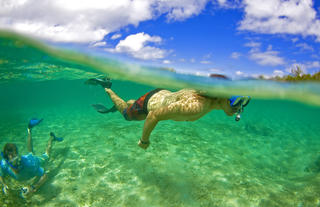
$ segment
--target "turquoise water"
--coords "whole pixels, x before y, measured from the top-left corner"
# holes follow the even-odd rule
[[[290,85],[264,82],[254,83],[257,88],[248,87],[247,82],[233,83],[217,82],[197,77],[187,76],[156,71],[164,86],[176,90],[183,86],[204,87],[210,85],[210,94],[216,91],[228,96],[227,90],[236,90],[241,85],[241,92],[247,91],[251,95],[264,85],[265,90],[251,100],[239,122],[235,122],[233,117],[226,116],[223,111],[213,111],[196,122],[183,122],[165,121],[158,124],[151,136],[151,146],[145,151],[138,147],[137,143],[142,133],[143,122],[129,122],[124,120],[120,113],[106,114],[98,114],[90,105],[94,103],[102,103],[111,107],[110,101],[102,88],[83,84],[86,79],[100,75],[105,68],[113,79],[113,90],[124,99],[134,99],[155,88],[157,83],[140,80],[135,70],[128,73],[126,66],[109,60],[100,62],[98,66],[89,59],[77,59],[78,54],[74,54],[65,59],[35,43],[29,42],[20,37],[8,38],[2,34],[1,44],[0,85],[1,102],[0,107],[0,148],[7,142],[13,142],[17,144],[21,154],[26,153],[26,128],[28,120],[33,117],[44,118],[43,122],[33,130],[34,148],[37,155],[44,152],[51,131],[64,138],[63,142],[53,144],[52,158],[45,168],[49,173],[49,179],[31,199],[24,200],[19,197],[19,189],[27,184],[6,179],[10,189],[10,195],[6,197],[0,194],[0,206],[86,206],[175,207],[180,206],[193,207],[204,206],[231,207],[242,206],[263,207],[320,206],[320,134],[319,125],[320,109],[317,103],[319,90],[318,85]],[[141,70],[142,74],[152,79],[158,79],[153,75]],[[305,99],[293,95],[295,91],[304,95]],[[127,72],[128,76],[122,76],[123,71]],[[190,78],[193,84],[189,84]]]

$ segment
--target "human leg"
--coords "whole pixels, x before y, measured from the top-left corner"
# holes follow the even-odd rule
[[[128,106],[129,105],[114,92],[109,88],[105,88],[106,93],[107,93],[114,104],[119,112],[122,113]]]
[[[56,137],[54,133],[52,132],[50,132],[50,138],[49,138],[46,150],[46,153],[45,153],[49,158],[50,156],[52,147],[52,143],[53,141],[57,141],[59,142],[63,141],[63,138],[59,137]]]
[[[30,128],[27,129],[28,134],[27,143],[27,148],[29,152],[33,153],[33,145],[32,136],[32,132]]]
[[[54,139],[54,137],[52,133],[50,133],[50,135],[47,146],[46,150],[46,154],[49,158],[51,154],[52,144],[52,143]]]
[[[34,118],[30,120],[29,119],[27,131],[28,133],[27,144],[27,148],[29,152],[33,153],[33,148],[32,133],[32,128],[36,126],[42,122],[44,120],[42,119],[36,119]]]

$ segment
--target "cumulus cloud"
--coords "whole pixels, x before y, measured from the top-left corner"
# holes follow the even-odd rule
[[[285,0],[287,1],[279,0],[244,0],[244,4],[245,18],[241,21],[239,29],[252,31],[260,33],[273,34],[299,34],[305,36],[313,36],[317,37],[317,41],[320,41],[320,19],[317,18],[317,14],[315,9],[313,8],[313,4],[312,0]]]
[[[161,37],[157,36],[151,36],[142,32],[143,33],[139,33],[127,36],[124,40],[120,40],[116,47],[112,49],[108,49],[107,51],[117,53],[126,53],[136,58],[146,60],[155,59],[159,59],[164,58],[167,52],[168,51],[153,46],[147,45],[150,43],[159,43],[162,41]]]
[[[97,42],[102,40],[104,36],[119,29],[128,25],[138,25],[140,22],[156,18],[161,15],[166,15],[167,19],[171,21],[182,20],[198,14],[202,11],[210,0],[172,0],[168,1],[160,0],[74,0],[13,0],[2,0],[0,3],[1,12],[0,13],[0,28],[10,29],[39,37],[48,40],[60,42]]]
[[[260,48],[261,44],[262,43],[256,42],[249,42],[244,45],[251,48],[249,52],[249,58],[257,62],[258,64],[263,65],[268,65],[272,66],[283,65],[285,62],[282,57],[280,57],[278,56],[279,52],[275,51],[272,50],[272,45],[268,45],[268,46],[267,50],[263,52]]]
[[[250,51],[250,58],[255,61],[259,64],[262,65],[266,65],[273,66],[282,65],[285,63],[283,59],[283,58],[278,56],[279,52],[275,51],[269,50],[263,52],[258,50],[254,50]]]
[[[191,16],[199,14],[205,7],[209,0],[171,0],[167,1],[161,0],[153,0],[155,8],[159,13],[167,13],[167,18],[172,21],[179,20],[183,20]]]

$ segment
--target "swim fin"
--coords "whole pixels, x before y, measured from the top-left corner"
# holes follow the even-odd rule
[[[58,141],[59,142],[63,141],[63,138],[61,137],[56,137],[54,133],[52,132],[50,132],[50,136],[52,136],[54,141]]]
[[[111,88],[112,84],[112,83],[110,79],[111,78],[104,77],[106,78],[95,78],[87,79],[89,80],[85,81],[85,84],[92,85],[100,85],[104,88]]]
[[[117,111],[117,109],[115,105],[113,107],[109,108],[109,109],[104,106],[105,105],[99,104],[92,104],[93,107],[97,112],[105,114],[103,113],[111,113],[109,112],[113,113]]]
[[[31,129],[35,126],[39,124],[44,120],[42,119],[38,119],[34,118],[30,120],[28,124],[28,128]]]

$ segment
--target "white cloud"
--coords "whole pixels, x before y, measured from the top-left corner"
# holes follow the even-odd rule
[[[101,47],[106,46],[106,42],[102,41],[100,42],[96,42],[91,45],[91,47]]]
[[[169,60],[163,60],[163,63],[166,64],[170,64],[172,62]]]
[[[39,37],[48,40],[62,42],[97,42],[102,40],[104,36],[128,25],[138,25],[140,22],[156,18],[161,15],[165,15],[169,21],[182,20],[198,14],[202,11],[210,0],[173,0],[169,1],[165,0],[74,0],[16,0],[12,1],[8,0],[0,0],[0,6],[1,10],[0,15],[0,28],[5,29],[10,29]]]
[[[287,1],[279,0],[244,0],[245,18],[241,21],[239,29],[252,31],[260,33],[273,34],[299,34],[305,36],[313,36],[317,37],[317,40],[320,41],[320,21],[317,17],[316,11],[313,7],[312,8],[313,4],[312,0],[285,0]]]
[[[271,65],[269,66],[283,65],[284,63],[284,62],[283,58],[278,56],[279,52],[275,51],[272,50],[272,45],[268,45],[267,50],[263,52],[263,51],[260,50],[261,43],[257,42],[249,42],[244,45],[251,48],[249,52],[249,58],[257,62],[258,64],[263,65]]]
[[[238,59],[241,55],[241,53],[237,52],[232,52],[231,57],[231,58],[236,59]]]
[[[250,55],[249,58],[257,62],[258,64],[263,65],[268,65],[273,66],[282,65],[285,63],[283,59],[283,58],[278,56],[278,52],[276,51],[268,50],[264,52],[262,52],[256,49],[249,51]]]
[[[159,14],[167,13],[167,18],[172,21],[173,20],[183,20],[191,16],[199,14],[205,7],[209,0],[150,0],[150,2],[154,2],[155,10],[156,10],[161,13]]]
[[[115,34],[113,35],[112,35],[111,39],[113,40],[118,39],[123,35],[119,34]]]
[[[236,75],[239,76],[245,75],[244,74],[244,73],[240,71],[236,71]]]
[[[127,36],[124,40],[120,40],[120,41],[114,49],[108,49],[107,51],[111,52],[120,53],[126,53],[136,58],[141,59],[147,60],[154,59],[160,59],[165,57],[166,51],[156,47],[147,45],[149,43],[159,43],[163,40],[158,36],[151,36],[142,32],[143,33],[139,33]]]
[[[295,47],[298,47],[302,49],[303,50],[309,51],[308,50],[310,51],[314,51],[313,47],[305,43],[300,43],[295,45],[297,46]]]
[[[195,63],[196,60],[193,58],[191,58],[190,61],[191,63]]]
[[[261,45],[261,43],[260,42],[256,42],[252,41],[250,42],[249,42],[245,44],[244,45],[244,46],[248,47],[257,48],[255,47],[260,47]]]
[[[280,70],[274,70],[272,76],[273,74],[273,77],[277,76],[282,77],[284,76],[284,71]]]

